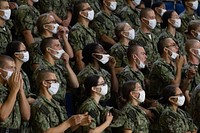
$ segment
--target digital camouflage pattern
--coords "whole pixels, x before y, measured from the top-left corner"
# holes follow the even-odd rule
[[[16,26],[16,31],[18,36],[22,37],[22,32],[25,30],[31,30],[31,32],[33,36],[33,37],[37,36],[37,31],[36,22],[40,14],[38,10],[33,6],[29,6],[31,5],[23,4],[25,5],[21,5],[18,9],[16,13],[16,20],[15,18]]]
[[[128,65],[128,61],[126,51],[127,53],[128,46],[123,45],[121,42],[119,42],[117,43],[110,48],[109,52],[111,56],[115,57],[116,63],[115,67],[117,68],[120,67],[126,67],[124,66]]]
[[[124,83],[130,80],[134,80],[140,83],[140,84],[145,91],[144,76],[142,72],[138,70],[139,71],[133,71],[131,67],[129,65],[125,67],[123,71],[119,73],[118,78],[120,88],[122,87]]]
[[[5,26],[1,27],[0,25],[0,41],[1,39],[0,44],[0,54],[2,54],[6,52],[6,48],[9,42],[10,43],[12,40],[12,36],[11,32],[7,26],[6,24]]]
[[[87,44],[91,43],[96,42],[96,32],[91,29],[90,27],[86,27],[83,25],[79,23],[77,23],[70,29],[69,36],[69,41],[74,51],[76,52],[80,50],[84,50],[83,49]]]
[[[174,80],[176,74],[176,70],[175,67],[170,64],[169,64],[162,58],[161,58],[157,60],[153,65],[149,75],[149,81],[150,79],[149,88],[149,96],[153,98],[154,97],[161,97],[162,93],[163,86],[164,87],[168,85],[171,84],[171,81]]]
[[[31,110],[31,123],[33,128],[33,132],[42,133],[46,130],[50,128],[55,127],[62,123],[63,122],[67,119],[67,113],[65,109],[60,106],[58,102],[53,99],[50,101],[44,97],[43,96],[39,96],[33,104],[32,103]]]
[[[19,104],[19,99],[17,98],[12,111],[8,117],[5,122],[2,122],[1,120],[0,125],[0,129],[1,127],[6,128],[19,129],[21,124],[21,116]],[[1,104],[5,103],[6,99],[7,100],[9,93],[9,89],[5,87],[1,84],[0,85],[0,102]]]
[[[127,119],[124,125],[124,129],[129,130],[130,130],[134,133],[149,133],[149,124],[150,124],[148,119],[147,118],[145,112],[138,106],[134,106],[130,104],[132,103],[127,103],[122,109],[121,111],[125,113],[127,118]]]
[[[121,11],[119,16],[121,20],[121,21],[125,21],[126,22],[136,31],[139,29],[140,25],[140,18],[139,16],[140,12],[135,9],[133,9],[129,6],[125,6]]]
[[[190,117],[188,113],[178,108],[176,112],[175,112],[171,106],[167,107],[166,108],[162,113],[159,120],[162,132],[163,133],[179,133],[192,132],[198,128],[194,125],[194,124],[191,117]]]

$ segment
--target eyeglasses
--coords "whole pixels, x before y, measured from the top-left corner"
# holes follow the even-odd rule
[[[50,83],[58,83],[60,82],[56,79],[51,79],[47,80],[44,80]]]
[[[183,96],[183,93],[179,93],[181,94],[175,94],[175,96]]]
[[[83,9],[80,11],[92,10],[92,9],[93,8],[89,7],[85,9]]]
[[[103,86],[107,83],[103,82],[105,83],[97,84],[97,86]]]
[[[166,46],[167,48],[172,47],[178,47],[178,45],[177,44],[173,44],[173,45]]]

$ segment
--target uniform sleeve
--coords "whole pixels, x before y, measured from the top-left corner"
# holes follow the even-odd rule
[[[40,0],[39,3],[39,4],[41,8],[40,10],[43,10],[41,12],[43,13],[52,11],[53,9],[52,4],[52,0]]]
[[[123,56],[126,56],[122,54],[122,52],[117,48],[121,48],[119,47],[113,47],[115,48],[111,48],[110,53],[111,56],[115,57],[116,63],[115,67],[121,67],[122,63],[122,60]]]
[[[95,30],[98,35],[99,36],[103,36],[101,35],[107,34],[107,30],[105,26],[103,25],[105,24],[103,24],[97,20],[94,20],[91,25],[91,27]],[[104,21],[106,20],[101,20]]]
[[[133,132],[134,128],[134,122],[131,122],[133,121],[129,118],[127,118],[126,122],[124,124],[124,130],[132,130]]]
[[[84,41],[82,37],[83,32],[82,34],[81,31],[75,30],[73,32],[72,30],[69,34],[69,41],[74,51],[82,50],[83,48],[83,43],[81,42],[85,42]]]

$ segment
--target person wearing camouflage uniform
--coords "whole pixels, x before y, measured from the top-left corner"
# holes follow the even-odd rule
[[[126,101],[126,102],[125,106],[120,110],[125,113],[127,117],[127,119],[125,123],[123,129],[124,127],[124,132],[128,131],[132,133],[141,133],[139,132],[145,133],[149,133],[149,124],[150,124],[148,119],[147,119],[145,111],[138,105],[143,102],[144,102],[145,98],[145,95],[140,94],[143,92],[145,94],[144,90],[142,88],[139,83],[139,82],[131,80],[129,80],[123,84],[122,91],[123,97]],[[138,94],[142,95],[139,98]]]
[[[164,87],[168,85],[173,83],[176,84],[180,84],[181,80],[181,71],[183,63],[184,58],[180,54],[179,57],[176,53],[178,52],[178,47],[174,40],[171,38],[167,38],[169,37],[160,39],[157,45],[158,51],[161,57],[161,58],[156,61],[155,61],[149,74],[149,97],[153,99],[157,100],[162,96],[162,92],[163,88]],[[176,59],[176,63],[172,61]]]
[[[198,6],[198,0],[182,0],[183,2],[184,7],[185,5],[185,10],[184,12],[180,14],[180,16],[182,23],[180,29],[178,29],[181,33],[185,33],[187,29],[188,25],[191,20],[199,20],[200,18],[195,12],[197,10]]]
[[[184,133],[188,132],[195,133],[197,132],[197,128],[193,121],[191,117],[188,113],[178,107],[183,105],[185,101],[185,98],[180,88],[175,85],[169,85],[164,88],[163,99],[163,103],[165,104],[165,108],[162,113],[160,117],[159,121],[161,128],[161,132],[164,133]],[[182,99],[183,100],[178,100],[178,99]]]
[[[127,6],[125,6],[121,9],[123,10],[120,10],[119,16],[122,22],[123,21],[124,21],[128,23],[131,27],[137,31],[140,26],[139,12],[136,8],[136,5],[137,7],[140,3],[135,2],[135,0],[134,1],[132,0],[126,0],[127,4]]]
[[[9,15],[4,15],[3,11],[4,13],[5,11],[10,12],[11,15],[11,10],[9,9],[9,5],[7,1],[6,0],[4,1],[0,1],[0,8],[3,15],[1,17],[0,15],[0,41],[1,39],[0,44],[0,54],[2,54],[6,52],[6,47],[8,43],[12,41],[12,36],[11,31],[10,31],[8,26],[6,24],[6,20],[9,20],[10,18],[10,17],[9,13],[7,13]]]
[[[111,94],[112,92],[114,96],[117,91],[118,93],[118,84],[114,68],[115,66],[115,59],[112,57],[107,57],[110,56],[104,53],[106,53],[102,46],[100,44],[94,43],[93,43],[86,45],[86,46],[83,50],[83,60],[86,65],[86,67],[81,71],[79,73],[77,77],[78,77],[79,82],[81,89],[79,90],[84,91],[84,84],[83,84],[86,77],[91,74],[97,74],[103,77],[106,82],[108,85],[108,93],[104,96],[101,97],[101,101],[100,102],[102,106],[111,105],[113,104],[113,100],[111,103]],[[110,70],[110,73],[106,70],[101,67],[101,66],[105,64],[108,63],[108,66]],[[85,99],[85,93],[81,94],[83,99]],[[106,62],[101,63],[101,59],[106,60]],[[81,99],[80,101],[82,101]],[[80,100],[80,97],[79,98]]]
[[[116,16],[113,13],[113,12],[116,8],[116,0],[111,0],[113,1],[107,0],[101,0],[102,10],[96,14],[94,19],[90,25],[96,32],[97,34],[97,38],[98,40],[103,46],[106,51],[110,49],[109,48],[113,45],[116,44],[115,38],[116,40],[116,38],[114,30],[116,26],[120,21],[120,19]],[[111,3],[112,1],[113,6],[111,7],[110,8],[111,4],[110,5],[107,3]]]
[[[160,34],[159,38],[168,37],[169,37],[175,40],[178,44],[180,52],[179,54],[185,55],[186,54],[185,50],[184,46],[185,48],[185,38],[182,33],[181,33],[175,30],[180,27],[181,23],[181,21],[177,13],[174,11],[166,11],[163,16],[162,19],[163,17],[163,23],[161,25],[162,28],[166,28],[166,30],[162,33]],[[179,19],[180,21],[178,21]]]
[[[104,116],[102,115],[105,108],[100,105],[99,102],[102,96],[107,95],[105,94],[110,92],[106,91],[107,88],[105,87],[108,87],[107,83],[102,76],[94,74],[91,74],[85,78],[84,84],[85,88],[85,93],[86,93],[88,98],[83,102],[78,110],[78,113],[81,113],[88,112],[88,113],[93,119],[92,123],[89,125],[85,127],[78,129],[79,132],[77,133],[84,133],[92,131],[95,132],[108,133],[112,132],[110,130],[106,130],[107,127],[108,129],[111,122],[112,122],[113,116],[108,111],[105,118],[103,118]],[[104,91],[105,91],[105,93],[101,93]],[[101,89],[98,88],[101,87]],[[103,90],[104,88],[105,90]]]
[[[138,82],[142,87],[145,91],[145,81],[144,83],[145,78],[143,74],[139,69],[141,69],[145,67],[145,65],[141,66],[146,62],[147,57],[145,51],[143,47],[137,44],[133,45],[129,45],[127,52],[127,56],[129,63],[118,76],[119,84],[120,88],[122,87],[124,83],[130,80],[134,80]]]
[[[76,68],[78,72],[84,68],[84,64],[82,61],[82,51],[84,47],[85,46],[90,43],[96,42],[96,32],[89,27],[89,22],[93,19],[94,15],[94,11],[87,2],[83,1],[81,1],[75,5],[74,15],[78,15],[74,17],[77,18],[77,23],[70,29],[69,36],[69,41],[73,49],[75,56],[75,70]],[[92,18],[88,17],[92,15]]]
[[[20,72],[15,70],[15,64],[14,60],[10,57],[5,55],[1,55],[0,57],[1,67],[0,65],[2,75],[0,78],[1,83],[0,84],[0,100],[1,114],[0,131],[2,133],[6,132],[10,132],[21,133],[20,129],[20,125],[21,125],[23,121],[28,121],[30,117],[30,107],[24,92],[23,85],[23,81],[22,76]],[[8,72],[12,72],[9,75]]]
[[[155,20],[156,22],[155,15],[155,14],[153,10],[149,8],[146,8],[141,10],[140,19],[141,23],[141,27],[136,33],[136,35],[135,40],[139,42],[144,48],[146,52],[148,64],[148,68],[152,68],[151,67],[154,61],[156,61],[159,57],[157,50],[157,49],[156,45],[158,41],[158,37],[154,35],[151,31],[151,30],[155,28],[156,25]],[[153,20],[152,26],[149,26],[148,21],[151,21],[149,20]]]
[[[57,23],[66,27],[68,27],[71,21],[72,15],[72,11],[73,1],[71,0],[55,0],[57,1],[53,0],[39,0],[37,4],[36,3],[36,7],[40,12],[41,14],[46,13],[50,13],[55,19]]]
[[[31,0],[26,0],[26,4],[20,5],[20,6],[17,11],[15,15],[16,31],[16,35],[18,36],[18,40],[25,42],[26,47],[31,46],[29,45],[37,40],[36,37],[38,36],[37,34],[36,21],[38,18],[40,14],[38,10],[33,6],[33,1]]]
[[[52,72],[54,71],[48,70],[43,70],[38,73],[37,82],[37,86],[38,86],[40,90],[40,94],[36,100],[32,105],[31,112],[32,113],[31,118],[31,122],[33,130],[33,132],[41,133],[46,132],[54,132],[52,133],[61,132],[69,132],[74,131],[76,126],[78,127],[84,124],[88,124],[91,122],[91,118],[86,114],[80,115],[82,114],[71,116],[73,117],[68,118],[67,115],[66,110],[61,107],[57,101],[52,98],[53,95],[58,91],[59,87],[59,83],[56,77],[56,74]],[[54,86],[52,89],[52,84],[54,84]]]
[[[57,93],[57,94],[53,96],[54,99],[59,102],[61,106],[65,106],[65,97],[67,90],[69,93],[69,87],[76,88],[78,88],[79,85],[78,80],[75,74],[71,68],[69,64],[69,57],[67,53],[65,53],[60,44],[59,40],[53,37],[48,37],[50,38],[45,38],[41,43],[40,47],[43,54],[43,57],[40,63],[38,68],[36,70],[33,75],[33,80],[36,81],[37,74],[39,70],[43,70],[43,69],[47,70],[51,70],[54,71],[57,77],[57,78],[61,84],[60,83],[60,88]],[[63,64],[61,65],[56,63],[56,60],[60,60],[58,59],[63,60]],[[38,89],[36,93],[38,94]],[[58,51],[59,49],[59,52],[55,52]]]
[[[135,30],[133,29],[132,28],[128,23],[124,22],[118,24],[115,30],[115,33],[117,37],[119,40],[119,42],[114,45],[110,48],[109,52],[111,56],[115,57],[116,61],[116,66],[115,71],[116,69],[116,74],[122,71],[124,67],[128,64],[128,60],[126,55],[127,49],[129,45],[129,42],[134,39],[135,35]]]
[[[200,118],[200,114],[199,116],[200,110],[199,106],[200,108],[200,99],[199,101],[200,97],[199,99],[200,93],[200,85],[198,85],[194,90],[191,96],[190,103],[190,113],[194,122],[199,129],[200,129],[200,120],[199,122]]]

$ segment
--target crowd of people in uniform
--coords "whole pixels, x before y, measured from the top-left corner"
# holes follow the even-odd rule
[[[63,132],[76,133],[197,133],[200,128],[200,43],[200,16],[196,15],[199,4],[199,0],[11,0],[0,0],[0,133],[59,133]],[[168,10],[165,5],[168,3],[180,4],[184,7],[184,11],[180,13],[175,10]]]

